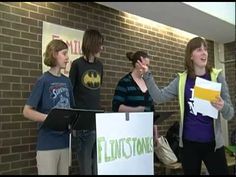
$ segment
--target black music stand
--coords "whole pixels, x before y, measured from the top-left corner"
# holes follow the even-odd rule
[[[54,108],[52,109],[51,109],[47,117],[43,123],[42,128],[49,128],[56,131],[64,131],[69,129],[69,127],[68,126],[73,124],[75,121],[77,114],[76,110],[74,109],[55,108]]]
[[[66,109],[62,108],[52,108],[42,126],[42,128],[49,128],[56,131],[64,131],[68,130],[69,132],[69,170],[71,166],[71,155],[72,157],[71,150],[71,138],[72,130],[91,130],[96,129],[96,125],[95,114],[98,113],[102,113],[105,111],[101,110],[96,110],[78,109],[74,109],[70,108]]]
[[[77,109],[78,111],[78,115],[77,113],[76,119],[72,127],[73,130],[96,130],[96,123],[95,114],[98,113],[104,113],[104,110],[97,110],[81,109]]]

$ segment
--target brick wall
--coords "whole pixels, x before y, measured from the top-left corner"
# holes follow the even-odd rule
[[[190,38],[182,33],[179,33],[169,27],[161,27],[155,23],[143,23],[135,16],[93,3],[81,2],[60,2],[56,3],[50,2],[35,2],[31,3],[25,2],[0,2],[0,84],[0,170],[0,174],[37,174],[35,157],[36,127],[36,123],[25,119],[22,115],[22,109],[36,80],[41,74],[41,61],[42,21],[45,21],[82,30],[89,28],[94,28],[100,30],[105,37],[105,49],[101,56],[101,60],[104,65],[104,82],[102,88],[102,106],[107,111],[111,111],[111,102],[116,84],[121,77],[131,70],[132,66],[125,56],[126,52],[130,51],[143,50],[147,52],[152,56],[151,63],[151,68],[157,82],[160,87],[166,86],[175,76],[176,73],[184,70],[183,63],[185,45]],[[172,117],[159,125],[160,134],[165,134],[170,125],[179,117],[177,101],[173,100],[171,102],[158,106],[156,110],[169,111],[177,111]],[[214,54],[213,41],[208,41],[209,47],[209,61],[213,63]],[[73,152],[73,166],[72,173],[76,173],[78,165]]]
[[[228,85],[231,98],[231,100],[234,106],[235,112],[236,110],[236,58],[235,54],[236,48],[236,43],[235,41],[233,42],[224,44],[225,58],[226,63],[225,66],[225,70],[226,80]],[[229,139],[232,132],[232,131],[236,129],[236,112],[235,115],[233,119],[228,122],[229,127]],[[233,60],[235,61],[232,61]]]

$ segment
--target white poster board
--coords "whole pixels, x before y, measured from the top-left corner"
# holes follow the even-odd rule
[[[45,65],[44,64],[44,59],[43,55],[45,51],[47,45],[51,40],[56,39],[60,39],[67,43],[69,50],[68,49],[69,62],[67,65],[65,70],[62,70],[62,73],[68,76],[72,61],[77,58],[79,58],[82,54],[81,48],[84,31],[79,30],[71,28],[66,27],[59,25],[54,24],[43,21],[42,40],[42,72],[44,72],[48,70],[50,68]]]
[[[154,152],[153,147],[153,112],[144,112],[140,113],[129,113],[129,120],[126,120],[126,113],[96,113],[96,125],[97,147],[97,159],[98,175],[154,175],[154,161],[153,156]]]

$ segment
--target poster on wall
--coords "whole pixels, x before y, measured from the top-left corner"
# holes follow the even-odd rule
[[[77,58],[79,58],[82,54],[81,48],[84,31],[79,30],[58,25],[43,21],[42,40],[42,72],[44,72],[48,70],[50,68],[44,64],[44,59],[43,55],[46,49],[47,44],[52,40],[55,39],[60,39],[64,41],[68,46],[69,51],[68,49],[69,62],[66,67],[66,69],[62,70],[62,73],[67,76],[69,75],[69,71],[71,66],[72,61]]]
[[[96,113],[96,127],[97,149],[97,163],[98,175],[154,175],[153,142],[153,112],[143,112],[141,113]]]

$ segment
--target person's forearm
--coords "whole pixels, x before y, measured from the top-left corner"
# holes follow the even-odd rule
[[[149,93],[154,101],[154,102],[158,104],[167,102],[176,97],[178,93],[178,78],[176,78],[167,86],[162,89],[159,89],[159,88],[156,84],[152,75],[150,71],[147,71],[143,76],[143,78],[147,86]]]
[[[234,115],[234,111],[235,111],[231,102],[230,103],[226,102],[225,101],[223,109],[221,110],[222,116],[223,114],[224,119],[229,120],[231,120],[232,119]]]
[[[158,142],[158,137],[159,137],[157,125],[153,125],[153,136],[154,144],[157,144]]]
[[[154,137],[158,137],[158,130],[157,125],[153,125],[153,131]]]
[[[231,99],[229,93],[228,85],[224,77],[223,77],[221,73],[220,73],[218,77],[218,82],[222,83],[222,87],[221,96],[224,101],[224,105],[222,110],[221,111],[223,118],[227,120],[231,120],[234,116],[234,107],[231,101]]]
[[[145,107],[143,106],[132,107],[128,106],[122,104],[122,105],[119,106],[119,110],[117,111],[122,112],[143,112],[145,109]]]
[[[48,114],[44,114],[32,109],[28,108],[24,108],[23,113],[24,117],[25,117],[31,120],[39,122],[42,122],[46,119],[47,115]]]
[[[165,98],[164,100],[163,95],[161,91],[157,85],[156,84],[152,75],[150,71],[146,73],[145,73],[143,78],[147,86],[149,93],[154,101],[154,102],[158,104],[164,102],[165,102]]]

